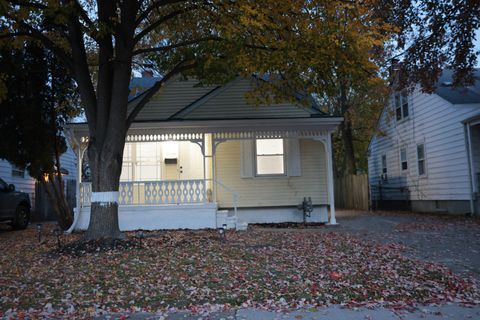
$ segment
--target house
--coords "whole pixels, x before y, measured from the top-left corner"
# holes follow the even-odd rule
[[[438,81],[435,92],[431,94],[422,93],[417,86],[411,93],[399,92],[393,94],[389,104],[385,106],[378,123],[378,133],[371,140],[368,151],[369,180],[372,204],[384,208],[403,208],[421,212],[480,213],[480,70],[475,71],[475,83],[472,87],[452,88],[452,70],[445,70]]]
[[[256,107],[247,103],[244,95],[262,80],[255,77],[247,78],[238,77],[225,85],[211,86],[199,86],[197,80],[180,78],[170,79],[137,116],[127,134],[119,192],[119,222],[121,230],[152,229],[190,229],[244,226],[249,223],[303,222],[303,213],[297,208],[304,198],[311,198],[314,209],[307,221],[335,223],[331,142],[331,134],[342,119],[324,115],[312,101],[308,107],[286,103]],[[85,230],[88,226],[90,214],[91,183],[79,181],[75,228]],[[68,125],[80,169],[88,138],[87,123]],[[136,80],[134,84],[152,85],[155,80],[148,79]],[[134,92],[131,104],[139,92]]]
[[[29,195],[32,208],[32,218],[35,220],[52,220],[56,218],[51,211],[45,194],[38,194],[39,190],[35,179],[29,176],[28,172],[22,168],[18,168],[5,160],[0,160],[0,177],[9,184],[15,185],[16,190],[27,193]],[[69,181],[75,181],[77,168],[75,155],[72,149],[68,148],[66,152],[62,154],[60,160],[62,168],[65,172],[64,178],[65,182],[65,187],[69,186]]]

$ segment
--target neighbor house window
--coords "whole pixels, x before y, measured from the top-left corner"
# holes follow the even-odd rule
[[[420,176],[425,175],[426,170],[425,169],[425,148],[424,144],[418,144],[417,147],[417,153],[418,169],[418,173]]]
[[[16,166],[12,166],[12,170],[11,173],[12,177],[19,177],[24,178],[25,172],[25,170]]]
[[[386,181],[388,179],[387,176],[387,163],[386,154],[385,154],[381,156],[382,172],[382,176],[381,174],[382,180]]]
[[[403,93],[398,93],[394,95],[394,101],[396,117],[397,121],[401,120],[408,117],[409,113],[408,99],[408,95],[406,93],[402,92]]]
[[[256,175],[281,175],[285,174],[284,157],[284,146],[283,139],[257,139],[255,144],[256,158]]]
[[[400,152],[401,170],[404,171],[408,169],[407,153],[407,149],[406,148],[402,148],[401,147]]]

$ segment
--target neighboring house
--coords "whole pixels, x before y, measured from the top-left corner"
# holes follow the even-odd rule
[[[331,134],[342,119],[328,116],[319,111],[312,99],[310,107],[303,107],[286,103],[258,107],[247,104],[244,95],[262,80],[255,78],[238,78],[222,86],[198,86],[195,80],[175,79],[169,80],[138,115],[128,132],[124,154],[119,195],[119,221],[121,230],[186,228],[190,229],[244,226],[249,223],[303,222],[303,213],[297,207],[305,197],[311,197],[314,209],[307,221],[335,223],[331,143]],[[79,193],[75,224],[76,229],[87,229],[90,215],[91,183],[84,182],[78,185]],[[69,125],[74,147],[81,163],[88,139],[88,129],[86,123]],[[131,89],[154,84],[155,79],[136,79],[132,81]],[[133,106],[139,93],[132,89]]]
[[[378,123],[378,133],[372,138],[368,150],[369,179],[372,205],[385,208],[403,208],[421,212],[480,213],[479,199],[480,185],[480,70],[475,71],[476,82],[474,86],[461,88],[452,88],[452,72],[447,70],[441,75],[434,94],[424,94],[417,87],[410,95],[400,91],[393,95],[389,104],[384,108]]]
[[[36,180],[29,176],[27,171],[16,167],[7,161],[5,160],[0,160],[0,177],[9,184],[15,185],[16,190],[27,193],[30,197],[30,201],[32,206],[33,218],[36,219],[52,219],[53,215],[45,210],[49,208],[49,207],[46,201],[36,201],[39,195],[36,195]],[[61,157],[61,163],[62,169],[68,170],[68,174],[64,175],[64,179],[68,182],[70,180],[76,180],[76,158],[73,150],[69,148]]]

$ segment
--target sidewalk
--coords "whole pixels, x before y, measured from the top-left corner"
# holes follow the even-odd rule
[[[119,315],[110,315],[94,318],[99,320],[110,319],[124,319],[145,320],[149,319],[160,320],[191,320],[195,319],[226,320],[445,320],[480,319],[480,305],[475,306],[470,308],[452,304],[438,307],[424,307],[418,308],[415,312],[401,311],[393,312],[393,311],[381,308],[372,310],[366,309],[352,310],[334,306],[324,309],[297,311],[285,313],[273,312],[251,309],[241,309],[224,312],[208,314],[193,314],[182,312],[165,315],[159,315],[144,313],[139,313],[131,314],[123,318]]]

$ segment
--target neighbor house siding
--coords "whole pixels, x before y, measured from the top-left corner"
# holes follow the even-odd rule
[[[25,192],[25,193],[29,194],[32,206],[33,208],[35,204],[35,179],[31,178],[27,170],[25,170],[25,174],[23,178],[14,176],[12,176],[12,165],[8,161],[4,160],[0,160],[0,177],[4,180],[9,184],[14,184],[17,191]],[[66,169],[70,173],[64,177],[65,181],[71,179],[76,181],[76,160],[74,152],[69,148],[60,158],[62,168]]]
[[[321,142],[310,140],[300,140],[301,176],[293,177],[262,177],[240,178],[240,141],[228,141],[219,145],[216,154],[216,179],[235,191],[239,196],[238,207],[256,207],[289,206],[300,204],[304,197],[312,197],[313,203],[317,205],[328,204],[328,196],[326,180],[326,171],[324,146]],[[217,199],[219,207],[228,208],[233,207],[231,194],[218,186],[217,191]]]
[[[26,192],[30,197],[31,202],[33,206],[35,198],[35,180],[30,177],[27,171],[25,171],[24,177],[12,176],[12,165],[8,161],[4,160],[0,160],[0,177],[9,184],[14,184],[17,191]]]
[[[386,107],[379,121],[379,128],[382,133],[373,138],[369,148],[369,165],[370,185],[375,187],[380,183],[381,167],[381,154],[387,154],[388,182],[383,183],[383,200],[403,200],[407,196],[397,188],[406,187],[410,190],[410,200],[468,200],[470,196],[469,176],[464,127],[462,121],[480,113],[480,106],[453,105],[435,94],[430,95],[422,93],[416,90],[409,98],[410,117],[397,122],[391,112],[392,106]],[[418,175],[416,146],[421,143],[425,144],[426,175],[422,176]],[[408,170],[402,172],[400,166],[400,150],[403,146],[407,148]]]

